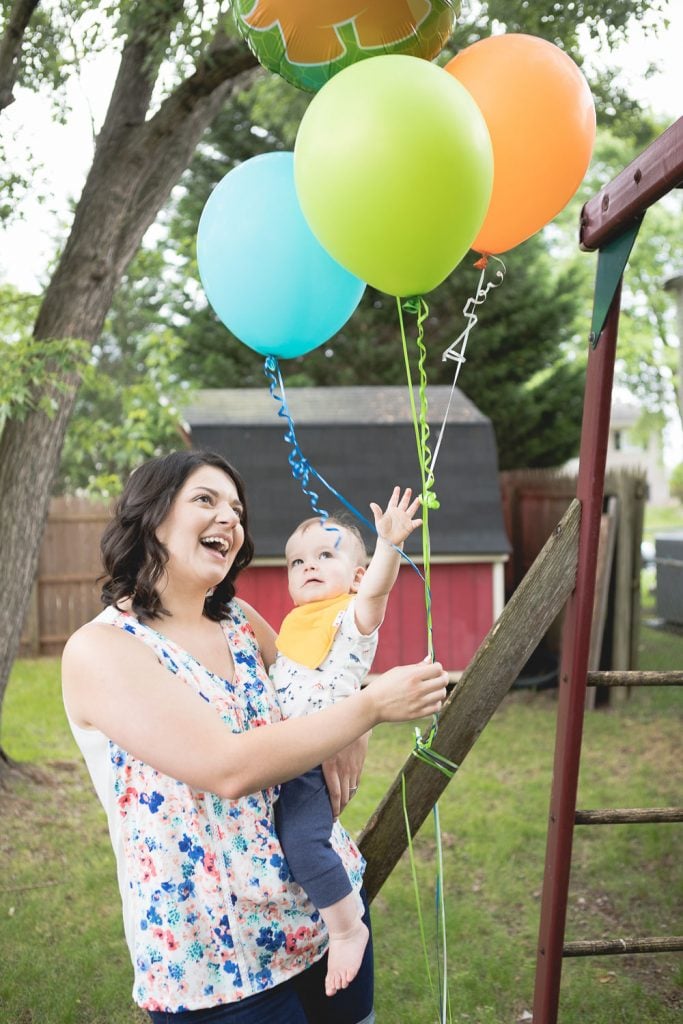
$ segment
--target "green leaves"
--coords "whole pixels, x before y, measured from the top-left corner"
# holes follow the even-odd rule
[[[108,497],[119,493],[128,474],[145,459],[180,447],[183,443],[180,406],[189,400],[189,389],[174,375],[172,367],[179,350],[179,340],[170,328],[150,331],[117,351],[108,345],[97,350],[83,378],[65,441],[59,475],[59,488],[68,492],[80,490],[95,496]]]
[[[83,374],[89,355],[89,345],[79,339],[37,340],[31,335],[30,330],[39,301],[37,296],[23,295],[11,286],[0,286],[0,428],[8,417],[23,420],[30,411],[40,409],[50,418],[54,413],[54,396],[73,387],[74,380]]]

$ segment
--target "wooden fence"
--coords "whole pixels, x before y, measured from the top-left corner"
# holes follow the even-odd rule
[[[96,615],[101,609],[97,579],[102,571],[99,554],[99,543],[103,529],[111,514],[110,504],[96,503],[84,498],[61,497],[52,499],[48,520],[39,558],[38,570],[25,623],[20,650],[20,656],[60,655],[64,644],[73,631]]]
[[[645,475],[641,471],[621,470],[607,472],[605,483],[605,510],[601,534],[594,614],[594,631],[604,641],[594,655],[592,668],[627,670],[637,667],[640,620],[640,551],[647,486]],[[512,553],[506,568],[506,591],[509,596],[518,586],[557,523],[569,506],[576,492],[576,477],[553,470],[509,471],[500,475],[505,524],[512,546]],[[550,649],[559,652],[562,613],[548,631],[547,641]]]

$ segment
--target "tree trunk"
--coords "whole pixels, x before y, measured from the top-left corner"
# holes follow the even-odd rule
[[[13,90],[19,76],[21,51],[25,33],[34,10],[39,5],[39,0],[15,0],[6,24],[5,32],[0,42],[0,112],[14,101]]]
[[[200,138],[237,82],[256,64],[247,49],[219,33],[194,74],[180,84],[149,121],[145,121],[157,71],[149,66],[153,41],[137,38],[126,43],[105,123],[97,141],[94,160],[77,207],[69,239],[45,295],[34,329],[36,339],[80,338],[93,343],[99,336],[114,292],[147,230],[191,159]],[[65,433],[77,390],[76,380],[70,380],[66,392],[52,392],[53,418],[34,410],[23,422],[8,420],[0,438],[0,563],[4,578],[3,599],[0,603],[0,713],[10,669],[17,651],[35,573],[52,488]]]
[[[66,393],[55,397],[58,404],[56,415],[51,419],[43,412],[37,412],[22,422],[11,421],[6,424],[0,440],[0,494],[3,500],[0,515],[0,561],[3,583],[0,610],[0,710],[13,660],[17,650],[34,579],[55,469],[58,464],[63,437],[76,393],[75,381]],[[0,776],[5,762],[0,760]]]

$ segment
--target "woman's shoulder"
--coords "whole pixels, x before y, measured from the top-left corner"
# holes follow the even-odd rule
[[[252,606],[242,599],[233,597],[229,605],[230,618],[242,619],[246,619],[251,622],[251,620],[259,618],[258,614]]]
[[[114,606],[109,606],[95,618],[82,626],[72,634],[65,645],[62,657],[62,666],[77,666],[95,657],[100,661],[109,655],[122,650],[130,650],[131,634],[135,634],[140,625],[135,616]],[[142,656],[146,656],[144,645],[135,644],[133,650]]]
[[[267,621],[249,604],[242,599],[232,598],[231,608],[237,610],[237,616],[240,616],[251,626],[264,662],[267,668],[274,662],[276,653],[275,644],[275,632]]]
[[[148,675],[155,657],[150,649],[125,630],[112,625],[117,616],[100,615],[74,632],[65,644],[61,664],[62,689],[72,722],[81,727],[90,729],[92,720],[92,703],[99,702],[117,686],[122,672],[131,675]]]

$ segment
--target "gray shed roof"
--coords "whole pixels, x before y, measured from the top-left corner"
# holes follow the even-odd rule
[[[365,387],[289,388],[287,398],[301,452],[315,469],[354,506],[371,520],[369,501],[386,502],[395,484],[419,490],[419,473],[410,403],[407,387]],[[311,515],[311,508],[291,470],[288,458],[292,448],[283,440],[288,425],[278,414],[278,405],[264,383],[263,389],[222,389],[198,391],[193,404],[183,411],[195,447],[215,450],[226,456],[244,476],[257,557],[282,557],[286,539],[299,521]],[[442,507],[429,514],[432,555],[453,556],[502,556],[511,550],[503,526],[495,440],[491,422],[459,390],[455,391],[436,468],[436,492]],[[432,450],[449,401],[450,387],[428,389]],[[315,479],[310,485],[320,496],[319,507],[333,513],[341,508],[338,501]],[[407,551],[415,556],[421,550],[418,530],[408,541]],[[359,524],[372,550],[373,536]]]
[[[413,423],[408,390],[406,386],[347,386],[343,387],[307,387],[286,389],[287,402],[295,423],[303,425]],[[262,388],[224,389],[210,389],[197,391],[194,403],[185,410],[185,417],[192,426],[237,422],[247,425],[262,425],[271,426],[278,407],[266,386]],[[484,423],[489,421],[462,392],[456,387],[448,417],[448,423]],[[430,422],[442,422],[446,411],[451,390],[450,386],[437,386],[428,389],[429,413]],[[415,388],[415,402],[419,403],[419,395]]]

